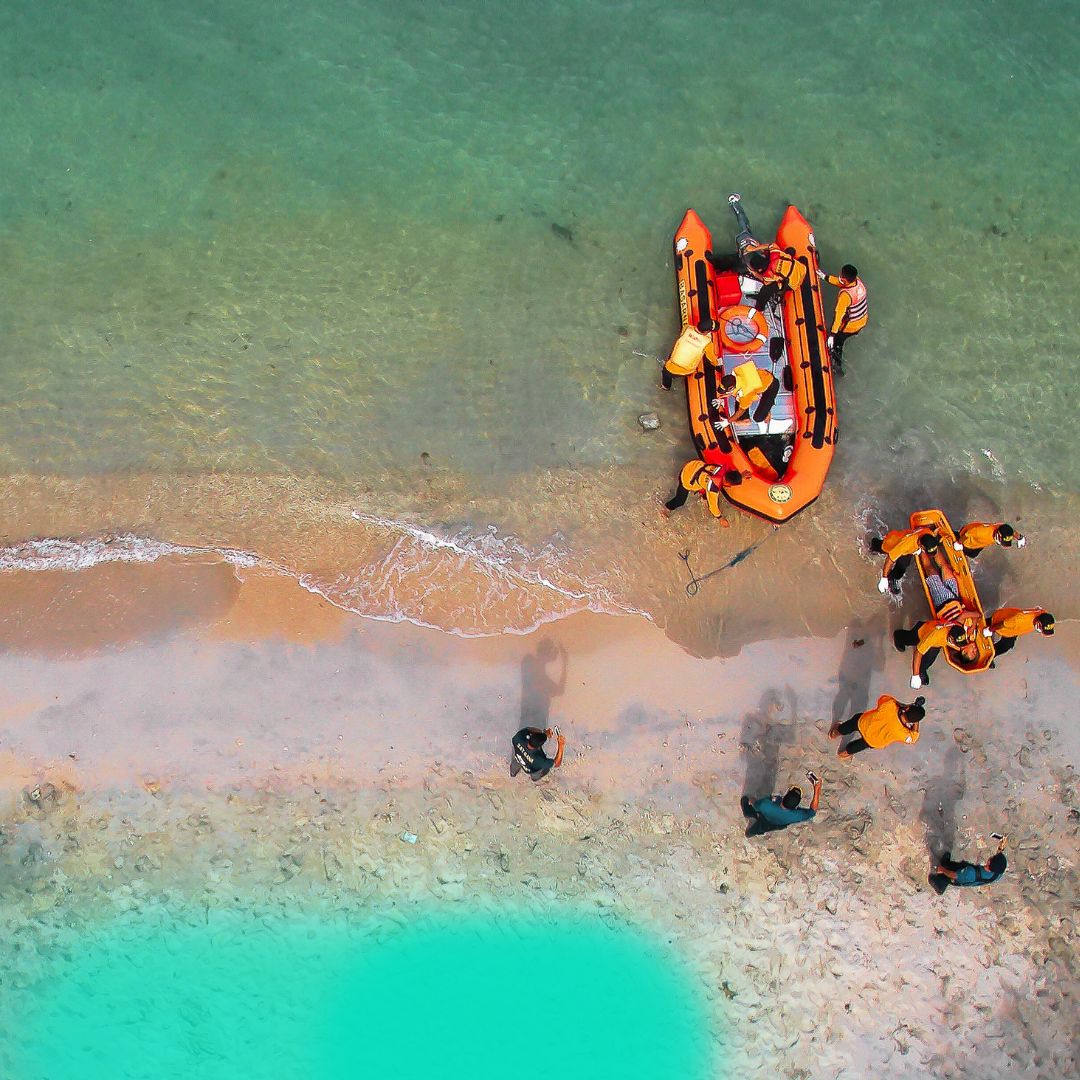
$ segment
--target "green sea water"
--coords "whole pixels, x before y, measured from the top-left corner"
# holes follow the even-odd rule
[[[13,471],[237,470],[356,478],[415,459],[420,452],[465,476],[636,463],[666,474],[683,451],[641,441],[635,415],[658,406],[677,428],[682,407],[658,400],[654,363],[634,352],[665,353],[676,329],[669,242],[684,208],[694,205],[726,243],[734,233],[724,197],[738,189],[758,227],[769,232],[789,199],[814,221],[826,266],[855,261],[870,285],[873,325],[851,349],[841,402],[845,439],[837,468],[875,477],[897,453],[914,464],[1077,491],[1080,472],[1059,439],[1078,402],[1068,297],[1077,293],[1080,220],[1075,184],[1080,26],[1071,2],[758,4],[748,8],[696,3],[566,2],[547,4],[292,2],[30,4],[16,0],[0,10],[0,145],[6,171],[0,201],[0,468]]]
[[[90,944],[51,968],[48,979],[13,1004],[23,1018],[24,1046],[7,1049],[8,1065],[21,1080],[148,1080],[166,1077],[260,1080],[309,1078],[493,1080],[511,1073],[574,1080],[607,1076],[638,1080],[667,1076],[705,1080],[724,1075],[714,1024],[685,965],[674,952],[645,932],[569,912],[550,923],[524,917],[418,915],[410,922],[355,925],[261,917],[241,912],[207,914],[205,921],[123,920],[104,928]]]

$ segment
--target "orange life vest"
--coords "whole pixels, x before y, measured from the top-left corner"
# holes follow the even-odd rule
[[[688,491],[697,493],[706,503],[713,516],[720,518],[724,516],[720,499],[720,492],[722,485],[722,467],[718,465],[709,465],[698,458],[685,464],[680,473],[680,485]]]
[[[990,629],[1003,637],[1018,637],[1035,630],[1035,618],[1045,613],[1044,609],[1030,609],[1004,608],[996,611],[991,615],[989,622]]]
[[[931,530],[926,527],[906,530],[893,530],[886,534],[881,543],[882,551],[887,557],[895,561],[902,557],[918,553],[920,549],[919,542],[922,536],[931,534]]]
[[[868,296],[866,287],[859,277],[851,284],[841,284],[839,278],[830,277],[828,281],[839,286],[840,297],[838,301],[831,330],[833,334],[841,332],[849,334],[857,333],[866,326],[868,319]],[[847,304],[842,303],[840,298],[847,298]]]
[[[894,742],[915,743],[919,738],[919,727],[909,728],[900,719],[898,700],[889,695],[882,695],[878,700],[876,707],[861,714],[857,726],[862,737],[871,748],[880,749]]]
[[[980,550],[993,545],[995,541],[994,534],[1002,523],[976,523],[966,524],[960,531],[958,539],[963,547],[970,550]]]
[[[696,326],[688,324],[683,330],[676,341],[669,357],[664,366],[667,371],[674,375],[687,376],[693,374],[701,365],[704,358],[715,360],[716,353],[712,337],[698,330]]]
[[[929,620],[918,630],[918,642],[915,647],[918,653],[924,655],[934,648],[943,648],[947,646],[949,634],[954,624],[949,622],[944,622],[936,620]]]
[[[752,241],[742,247],[741,252],[745,265],[747,256],[755,251],[764,251],[768,253],[769,261],[768,267],[763,271],[756,271],[747,267],[748,273],[763,284],[780,284],[786,288],[797,288],[805,278],[805,267],[776,244],[762,244]]]

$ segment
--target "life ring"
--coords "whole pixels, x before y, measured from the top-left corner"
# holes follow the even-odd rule
[[[731,353],[744,353],[757,351],[768,343],[768,328],[764,315],[759,311],[746,305],[733,305],[722,310],[719,315],[719,335],[725,351]]]

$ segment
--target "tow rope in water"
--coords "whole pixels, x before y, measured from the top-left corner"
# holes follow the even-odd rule
[[[737,565],[747,558],[765,542],[777,529],[773,529],[754,543],[738,552],[724,564],[700,576],[695,576],[689,561],[690,555],[689,550],[678,552],[679,558],[683,560],[690,575],[690,580],[686,586],[686,594],[691,597],[696,596],[702,583],[728,569]]]

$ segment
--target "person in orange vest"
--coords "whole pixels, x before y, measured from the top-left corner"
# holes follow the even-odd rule
[[[878,585],[878,591],[883,594],[890,590],[897,595],[900,591],[900,582],[909,568],[915,555],[920,551],[931,556],[940,548],[940,540],[930,528],[918,527],[911,529],[892,530],[883,537],[873,537],[868,544],[874,554],[884,554],[886,558]]]
[[[995,545],[1007,548],[1011,547],[1022,548],[1026,545],[1026,538],[1007,523],[989,523],[973,522],[962,527],[954,546],[955,551],[962,551],[969,560],[975,559],[985,548]]]
[[[779,384],[772,373],[756,367],[753,361],[747,361],[737,367],[729,374],[722,377],[718,385],[720,394],[712,401],[713,407],[719,409],[724,397],[733,397],[733,413],[729,421],[743,420],[748,414],[751,406],[761,398],[761,404],[755,412],[755,420],[764,420],[775,402],[779,389]],[[721,429],[727,428],[729,420],[722,418],[720,422]]]
[[[866,287],[859,277],[857,268],[851,264],[844,264],[838,276],[829,275],[818,269],[818,277],[839,289],[832,325],[827,341],[830,357],[837,374],[843,375],[843,350],[846,341],[861,332],[868,323],[868,296]]]
[[[743,475],[738,470],[730,469],[724,473],[721,465],[709,465],[698,458],[685,464],[680,473],[676,492],[661,508],[661,516],[668,517],[671,511],[681,508],[686,502],[691,493],[697,493],[706,503],[710,512],[717,518],[722,527],[728,527],[729,523],[723,512],[721,500],[721,493],[724,486],[736,486],[742,483]]]
[[[1010,651],[1015,645],[1018,638],[1028,633],[1035,632],[1043,636],[1053,636],[1055,629],[1055,620],[1052,614],[1043,609],[1002,608],[993,612],[988,620],[988,624],[982,631],[985,637],[991,637],[996,634],[998,638],[994,645],[996,658]]]
[[[881,749],[895,742],[916,743],[919,737],[919,725],[925,715],[925,697],[917,697],[913,703],[903,704],[890,695],[882,695],[874,708],[854,715],[846,723],[833,723],[828,734],[830,739],[837,739],[858,732],[858,737],[838,749],[837,756],[843,761],[867,749]]]
[[[754,299],[754,305],[759,312],[779,297],[784,290],[799,287],[805,279],[805,266],[790,253],[777,245],[760,243],[754,236],[748,219],[741,205],[741,196],[734,192],[728,199],[740,227],[737,237],[737,253],[719,255],[707,250],[704,254],[705,259],[719,271],[742,271],[759,282],[761,286]]]
[[[940,619],[919,621],[909,629],[896,629],[893,635],[894,644],[898,651],[903,652],[910,646],[914,649],[910,686],[915,689],[930,685],[928,671],[940,654],[942,648],[950,648],[960,651],[969,644],[969,629],[963,625]]]
[[[661,387],[666,390],[672,389],[672,375],[689,376],[703,366],[704,362],[717,363],[718,355],[716,344],[712,335],[717,326],[711,318],[702,318],[696,326],[689,324],[683,329],[673,346],[670,355],[663,365],[661,375]]]

